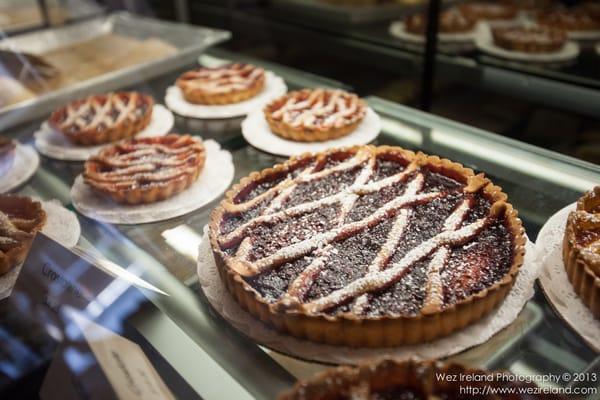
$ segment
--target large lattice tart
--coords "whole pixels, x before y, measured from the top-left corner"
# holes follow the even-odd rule
[[[205,150],[201,140],[189,135],[170,134],[162,137],[157,137],[134,139],[120,142],[103,150],[97,155],[90,158],[85,164],[83,175],[85,182],[95,190],[109,196],[115,201],[121,203],[134,204],[151,203],[169,198],[183,191],[198,179],[205,162]]]
[[[444,363],[433,361],[425,361],[384,359],[362,364],[356,367],[346,366],[329,369],[306,380],[297,382],[293,388],[281,394],[278,400],[430,400],[475,399],[485,400],[508,399],[514,400],[540,398],[549,399],[564,399],[560,396],[548,394],[538,396],[532,394],[537,392],[534,384],[520,382],[507,372],[495,372],[472,368],[456,363]]]
[[[548,26],[514,26],[510,27],[496,27],[492,29],[492,34],[494,42],[497,46],[508,50],[535,54],[536,53],[551,53],[559,51],[563,48],[567,41],[567,36],[564,30]]]
[[[600,318],[600,185],[584,195],[577,203],[576,211],[570,213],[566,226],[563,244],[563,258],[568,278],[577,294],[596,318]]]
[[[74,144],[85,146],[104,144],[132,137],[147,127],[151,120],[154,102],[152,97],[138,92],[118,92],[91,96],[76,100],[58,109],[52,113],[48,121],[50,126],[63,134]]]
[[[347,135],[354,131],[363,120],[367,111],[367,104],[356,95],[339,90],[323,89],[305,89],[297,91],[293,91],[269,103],[264,109],[264,114],[272,132],[286,139],[303,142],[313,142],[326,141]]]
[[[0,195],[0,274],[4,274],[14,267],[23,262],[34,238],[36,233],[41,230],[46,221],[46,214],[42,208],[41,203],[26,197],[7,195]]]
[[[186,101],[197,104],[214,105],[219,105],[237,103],[246,100],[255,96],[263,90],[265,83],[265,74],[264,70],[250,64],[235,63],[213,68],[203,67],[190,71],[184,73],[177,79],[176,84],[181,90]]]
[[[387,346],[426,341],[445,335],[480,319],[501,302],[509,291],[523,261],[525,239],[520,220],[504,193],[483,176],[450,161],[393,147],[359,146],[300,156],[242,179],[211,215],[210,239],[218,270],[228,289],[243,308],[275,329],[297,337],[325,343],[354,346]]]
[[[473,31],[477,21],[465,13],[458,7],[452,7],[440,13],[438,31],[442,33],[451,34],[464,33]],[[407,32],[418,35],[424,35],[427,29],[428,17],[426,14],[420,13],[409,16],[405,21],[405,28]]]

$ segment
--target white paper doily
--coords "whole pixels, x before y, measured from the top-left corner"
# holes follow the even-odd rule
[[[261,150],[272,154],[284,156],[291,156],[301,154],[307,152],[316,152],[325,150],[329,148],[346,146],[367,144],[376,139],[380,132],[381,128],[381,121],[379,116],[369,107],[364,119],[353,132],[343,137],[336,139],[323,142],[297,142],[285,139],[271,132],[270,128],[266,120],[262,109],[258,109],[249,114],[242,124],[242,133],[244,138],[253,146]]]
[[[553,307],[568,324],[592,347],[597,351],[600,351],[600,320],[595,318],[585,304],[583,304],[575,292],[567,276],[563,262],[562,253],[562,244],[566,223],[569,213],[575,209],[575,202],[554,214],[544,225],[540,231],[535,249],[538,261],[542,266],[539,279],[544,292]]]
[[[34,133],[35,139],[35,144],[39,152],[47,156],[55,159],[71,161],[84,161],[96,154],[102,149],[110,144],[91,146],[79,146],[72,143],[62,134],[51,128],[45,121],[37,132]],[[148,126],[136,135],[137,138],[156,136],[162,136],[170,132],[174,124],[174,116],[167,108],[156,103],[153,107],[151,120]]]
[[[214,200],[227,190],[234,178],[234,168],[231,153],[222,149],[218,143],[212,140],[203,141],[206,151],[206,162],[197,181],[184,191],[175,196],[160,202],[142,205],[129,205],[119,204],[94,191],[85,183],[81,174],[77,177],[71,191],[71,197],[75,208],[84,215],[100,221],[118,224],[133,224],[155,222],[180,216],[198,209]]]
[[[568,41],[561,50],[551,53],[547,53],[541,54],[507,50],[496,45],[494,42],[490,28],[488,24],[482,23],[479,26],[475,41],[477,49],[483,52],[493,56],[520,62],[545,63],[568,61],[577,58],[580,52],[580,47],[576,42]]]
[[[81,228],[76,214],[64,208],[58,200],[52,200],[48,201],[42,201],[42,207],[46,213],[47,219],[45,224],[41,231],[43,233],[67,248],[74,247],[78,242],[81,232]],[[19,265],[0,277],[0,300],[9,295],[19,275],[22,266]],[[34,198],[34,200],[41,201],[38,199]]]
[[[170,86],[167,90],[165,98],[165,103],[171,110],[180,115],[187,117],[203,119],[220,119],[244,116],[256,109],[261,109],[265,104],[274,99],[283,95],[287,92],[287,87],[283,79],[269,71],[265,72],[265,86],[263,90],[255,96],[250,99],[238,103],[223,105],[202,105],[189,103],[185,100],[181,91],[177,86]]]
[[[40,160],[39,156],[33,147],[17,143],[15,151],[15,156],[12,167],[0,180],[0,193],[4,193],[14,189],[24,183],[33,176],[39,166]]]
[[[279,333],[252,316],[240,307],[227,290],[220,278],[212,253],[206,227],[205,233],[199,248],[197,271],[201,288],[214,309],[235,328],[258,343],[281,353],[312,361],[335,364],[357,364],[365,359],[387,356],[402,358],[414,357],[424,359],[447,357],[483,343],[514,321],[526,303],[534,295],[534,282],[539,272],[539,264],[534,262],[533,243],[527,242],[525,261],[511,291],[500,306],[480,321],[448,336],[431,342],[417,345],[386,348],[353,348],[315,343]]]
[[[407,31],[404,21],[395,21],[390,24],[389,31],[390,35],[407,42],[418,44],[425,44],[426,40],[425,35],[419,35]],[[472,31],[461,33],[438,33],[438,39],[440,43],[451,42],[451,43],[458,42],[474,42],[478,30],[474,29]]]

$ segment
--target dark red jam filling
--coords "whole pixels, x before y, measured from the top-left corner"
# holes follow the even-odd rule
[[[506,274],[512,263],[513,238],[504,218],[492,222],[473,239],[451,248],[450,255],[441,273],[445,305],[451,305],[493,284]],[[433,171],[421,169],[425,181],[421,193],[441,193],[439,197],[409,206],[411,214],[400,241],[384,269],[399,261],[412,249],[443,231],[446,220],[465,198],[471,197],[470,209],[461,226],[467,225],[489,214],[491,202],[480,194],[463,194],[465,183],[458,177],[452,177],[452,171]],[[359,232],[355,232],[326,246],[325,264],[316,274],[300,301],[305,302],[321,298],[364,276],[385,242],[398,213],[398,209],[381,222]],[[315,210],[283,221],[258,225],[244,235],[251,238],[252,248],[249,254],[251,262],[271,255],[278,250],[339,226],[339,205],[323,206]],[[368,301],[362,312],[368,316],[418,314],[426,297],[427,271],[433,255],[429,253],[412,265],[392,282],[367,295]],[[269,302],[275,302],[288,290],[289,286],[321,253],[321,248],[263,272],[245,280]],[[353,183],[363,166],[337,172],[318,180],[298,185],[284,205],[284,209],[336,194]],[[346,217],[345,223],[362,220],[403,193],[407,185],[417,174],[412,174],[404,182],[389,186],[375,193],[360,196]],[[221,225],[221,233],[228,233],[244,223],[260,215],[273,198],[268,198],[247,212],[233,215],[226,214]],[[263,193],[288,177],[290,173],[286,172],[250,185],[235,198],[237,203],[247,201]],[[406,164],[405,160],[379,159],[376,164],[376,172],[371,181],[380,180],[403,171]],[[348,154],[344,153],[338,157],[330,157],[319,165],[311,164],[310,168],[317,170],[334,166],[347,160]],[[354,299],[338,305],[324,311],[331,315],[352,311]],[[238,247],[224,249],[227,255],[234,255]]]

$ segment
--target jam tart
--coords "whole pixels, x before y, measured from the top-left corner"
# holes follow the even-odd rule
[[[250,64],[235,63],[213,68],[203,67],[190,71],[186,72],[179,77],[176,82],[176,86],[180,88],[186,101],[196,104],[213,105],[220,105],[236,103],[249,99],[255,96],[263,90],[265,83],[265,74],[264,70],[255,66]]]
[[[36,233],[41,230],[46,221],[46,214],[40,202],[34,201],[30,198],[10,195],[0,195],[0,274],[4,274],[24,261]]]
[[[464,33],[472,31],[475,27],[477,21],[466,14],[458,7],[452,7],[440,13],[439,20],[439,32],[449,34]],[[424,35],[427,29],[428,16],[422,13],[418,13],[410,16],[405,20],[405,28],[407,32],[418,35]]]
[[[565,31],[561,29],[548,26],[514,26],[510,27],[496,27],[492,28],[493,41],[497,46],[510,51],[515,51],[535,54],[546,53],[553,53],[561,50],[567,42],[567,35]]]
[[[563,245],[563,258],[568,278],[577,294],[590,310],[595,317],[600,319],[600,186],[597,186],[582,197],[577,203],[576,211],[570,213],[567,221]]]
[[[132,137],[147,127],[151,120],[154,102],[151,96],[136,92],[117,92],[91,96],[76,100],[60,108],[52,113],[48,121],[49,125],[66,136],[72,143],[83,146],[90,146],[104,144]]]
[[[516,7],[508,4],[484,2],[474,2],[472,3],[466,3],[459,6],[461,12],[470,19],[475,21],[486,20],[496,21],[497,20],[510,20],[517,17],[518,11]]]
[[[13,166],[16,152],[16,141],[6,138],[0,137],[0,177],[1,177],[7,174]]]
[[[502,399],[521,400],[538,398],[551,399],[565,399],[561,396],[548,394],[538,396],[527,394],[536,392],[535,384],[519,382],[507,372],[495,372],[472,368],[456,363],[444,363],[437,361],[428,361],[383,359],[354,366],[345,366],[329,369],[306,380],[297,382],[292,389],[280,394],[279,400],[382,400],[386,399],[401,400],[436,400],[465,399],[498,400]]]
[[[185,190],[198,179],[205,162],[205,150],[201,140],[189,135],[168,134],[162,137],[157,137],[134,139],[120,142],[104,149],[95,156],[91,157],[85,164],[83,175],[85,183],[95,190],[108,196],[113,200],[120,203],[133,204],[151,203],[167,199]]]
[[[325,89],[305,89],[297,91],[292,91],[281,97],[274,100],[264,107],[264,114],[272,132],[286,139],[302,142],[321,142],[345,136],[353,132],[366,116],[367,106],[364,101],[354,94],[339,90]]]
[[[557,10],[541,13],[537,16],[537,20],[538,24],[562,29],[569,32],[594,31],[600,30],[600,20],[596,19],[588,12],[584,9],[575,9],[571,10]]]
[[[356,146],[294,157],[286,162],[250,175],[235,185],[212,215],[209,233],[212,249],[221,278],[240,306],[276,330],[300,338],[337,345],[377,347],[417,343],[438,338],[477,321],[501,303],[511,288],[523,261],[525,238],[521,223],[503,191],[482,175],[451,161],[394,147]]]

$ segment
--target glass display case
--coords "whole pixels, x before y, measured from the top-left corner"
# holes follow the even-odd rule
[[[38,288],[28,270],[34,259],[58,264],[76,280],[88,274],[103,289],[98,293],[82,294],[88,300],[82,309],[90,314],[90,304],[95,304],[95,319],[137,345],[156,371],[161,390],[157,398],[272,399],[299,379],[304,379],[331,366],[282,353],[259,344],[214,309],[198,281],[199,246],[212,211],[223,197],[221,193],[199,209],[173,218],[148,223],[106,223],[87,217],[73,203],[73,187],[83,170],[84,163],[40,156],[40,167],[22,184],[10,192],[44,201],[57,200],[64,208],[74,213],[82,231],[71,253],[48,239],[37,238],[13,294],[0,302],[0,392],[3,398],[91,398],[95,391],[124,399],[115,388],[115,392],[99,392],[104,379],[86,373],[94,362],[84,357],[86,351],[101,358],[88,340],[91,350],[81,350],[81,337],[71,331],[79,319],[58,306],[61,323],[40,320],[34,295]],[[501,186],[518,212],[530,241],[535,243],[541,228],[555,213],[578,200],[582,194],[600,183],[600,166],[375,96],[365,96],[366,102],[381,119],[381,131],[374,144],[398,146],[456,161],[477,172],[484,172],[494,183]],[[521,376],[561,376],[562,379],[542,383],[560,388],[588,388],[584,398],[599,398],[600,381],[588,376],[600,376],[600,354],[594,344],[586,342],[549,301],[538,281],[535,282],[534,294],[513,322],[483,343],[449,357],[450,360],[482,368],[507,370]],[[359,13],[352,16],[317,12],[315,18],[339,18],[337,26],[312,25],[308,17],[297,18],[289,9],[275,3],[257,12],[253,2],[235,2],[226,10],[219,4],[192,2],[190,10],[193,22],[203,9],[226,15],[231,24],[222,24],[221,28],[265,29],[285,41],[294,36],[314,43],[368,58],[372,63],[385,64],[386,69],[413,67],[416,74],[421,63],[419,50],[408,49],[387,34],[387,22],[367,25]],[[447,73],[470,84],[489,86],[519,96],[521,93],[547,103],[597,116],[599,94],[593,53],[584,56],[575,64],[557,70],[518,66],[475,53],[453,55],[437,54],[439,73]],[[234,170],[233,184],[253,171],[260,171],[286,159],[253,147],[243,138],[240,118],[219,118],[210,120],[174,115],[174,124],[170,130],[217,142],[221,148],[231,153]],[[356,90],[347,83],[221,47],[212,48],[200,55],[198,62],[206,67],[230,62],[252,63],[283,78],[288,89],[327,87],[348,90]],[[198,65],[193,59],[171,60],[149,75],[114,81],[62,96],[59,102],[85,94],[112,90],[136,90],[151,95],[157,103],[163,103],[168,89],[182,73]],[[2,136],[35,150],[36,133],[58,102],[4,124],[1,115]],[[388,4],[385,14],[401,15],[420,6]],[[65,380],[58,371],[57,359],[65,360],[74,376]],[[217,171],[214,180],[225,179],[225,169]],[[371,10],[375,21],[382,21],[379,10]],[[286,1],[289,7],[304,7],[300,2]],[[39,307],[49,306],[47,298]]]

